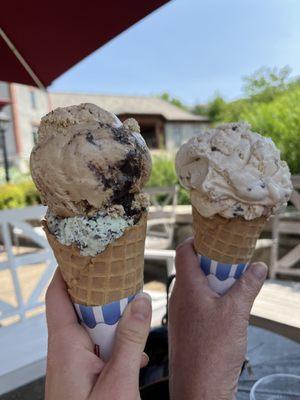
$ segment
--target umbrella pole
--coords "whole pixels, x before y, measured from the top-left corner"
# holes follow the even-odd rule
[[[0,125],[0,134],[2,151],[4,164],[5,174],[5,178],[7,183],[11,182],[10,181],[9,168],[9,164],[7,150],[5,136],[5,130]]]
[[[0,27],[0,37],[2,37],[5,42],[10,49],[14,54],[18,60],[25,69],[30,76],[38,87],[41,89],[45,90],[44,86],[40,80],[34,72],[30,66],[20,53],[13,43],[2,29]]]

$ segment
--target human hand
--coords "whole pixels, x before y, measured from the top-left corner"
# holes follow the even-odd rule
[[[150,328],[151,316],[151,304],[150,297],[144,293],[137,296],[126,308],[118,326],[112,357],[106,364],[93,353],[94,346],[89,336],[83,327],[79,324],[72,304],[69,298],[65,284],[58,268],[46,293],[46,310],[48,329],[48,351],[45,396],[45,400],[136,400],[140,398],[139,393],[139,369],[147,364],[148,358],[143,351]]]
[[[256,263],[249,266],[244,274],[231,288],[226,294],[221,297],[210,289],[206,278],[199,266],[198,258],[193,247],[193,239],[188,239],[177,248],[176,257],[176,280],[169,304],[169,336],[170,358],[170,391],[172,400],[232,400],[236,391],[238,379],[245,356],[247,345],[247,329],[251,307],[267,275],[267,266],[262,263]]]

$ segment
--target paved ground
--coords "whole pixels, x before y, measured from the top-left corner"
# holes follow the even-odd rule
[[[44,398],[44,378],[35,381],[31,383],[4,395],[0,396],[1,400],[43,400]]]

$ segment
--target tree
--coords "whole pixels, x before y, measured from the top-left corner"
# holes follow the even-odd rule
[[[240,119],[246,121],[252,125],[253,130],[272,138],[281,151],[283,159],[287,161],[293,174],[300,174],[300,85],[295,85],[285,91],[276,97],[273,101],[264,103],[258,102],[251,105],[240,114]]]
[[[259,101],[266,102],[273,100],[277,94],[287,89],[288,85],[288,80],[292,69],[288,66],[280,68],[274,67],[275,68],[262,67],[251,75],[243,77],[244,84],[243,87],[244,92],[247,97],[251,98],[255,101]]]
[[[187,107],[177,98],[171,97],[169,93],[165,92],[159,97],[162,99],[177,107],[182,109],[187,110]]]
[[[195,105],[192,109],[192,113],[198,115],[208,115],[208,109],[207,105],[203,104],[199,104]]]
[[[210,102],[205,105],[203,105],[199,104],[194,107],[192,111],[195,114],[200,115],[204,115],[208,116],[212,123],[213,122],[217,122],[222,120],[223,119],[223,115],[225,111],[226,105],[226,103],[222,97],[218,94],[210,101]]]
[[[226,104],[226,103],[223,98],[219,95],[216,95],[216,96],[212,101],[208,103],[208,109],[207,114],[211,121],[220,121],[222,120],[222,116],[225,110]]]
[[[227,103],[219,99],[215,99],[211,102],[207,106],[210,111],[210,117],[215,121],[229,122],[240,121],[244,121],[250,123],[253,130],[267,137],[271,137],[282,153],[282,158],[288,162],[292,174],[300,174],[300,79],[296,79],[291,82],[288,78],[291,71],[289,67],[269,69],[264,67],[245,79],[246,85],[244,88],[248,97]]]

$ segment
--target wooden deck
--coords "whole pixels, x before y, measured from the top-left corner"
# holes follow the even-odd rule
[[[268,280],[265,283],[252,308],[250,323],[253,325],[265,328],[294,340],[300,343],[300,283],[275,280]]]

